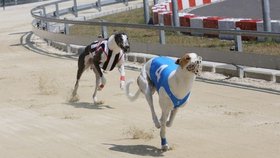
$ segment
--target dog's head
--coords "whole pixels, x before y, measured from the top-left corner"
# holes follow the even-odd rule
[[[202,57],[199,56],[195,53],[186,53],[184,56],[178,59],[177,58],[176,64],[180,65],[181,68],[194,73],[195,75],[199,75],[202,69]]]
[[[124,54],[125,53],[129,52],[130,48],[130,44],[128,38],[128,36],[124,33],[117,33],[109,37],[108,42],[109,42],[109,46],[111,49],[115,49],[113,48],[118,47],[123,50]]]

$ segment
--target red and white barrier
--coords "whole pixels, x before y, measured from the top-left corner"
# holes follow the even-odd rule
[[[182,10],[187,9],[193,7],[195,7],[203,5],[212,3],[217,1],[221,1],[219,0],[177,0],[178,9],[179,11]],[[171,0],[167,0],[169,1],[165,1],[160,4],[167,3],[168,3],[168,10],[172,11],[172,4]]]
[[[166,9],[154,9],[156,10],[152,10],[153,18],[153,23],[155,24],[159,24],[159,13],[164,12],[166,12]]]
[[[186,27],[199,28],[211,28],[225,30],[232,30],[237,28],[237,27],[243,30],[263,31],[263,23],[261,20],[251,19],[230,18],[216,17],[197,16],[192,14],[186,13],[180,13],[179,11],[180,26]],[[164,1],[152,7],[153,16],[154,24],[159,24],[159,17],[162,16],[164,24],[165,25],[169,26],[173,25],[172,14],[172,5],[171,0],[162,0]],[[212,3],[221,0],[177,0],[178,4],[178,11],[183,10],[189,8]],[[272,28],[272,32],[280,32],[280,20],[272,20],[271,22]],[[221,39],[226,39],[230,40],[235,39],[233,35],[220,34],[213,37],[218,37]],[[256,37],[250,37],[242,36],[242,40],[256,40]],[[204,35],[200,32],[192,31],[191,34],[200,36]],[[214,35],[205,34],[205,35],[212,37]],[[263,40],[263,38],[258,38],[258,40]],[[280,41],[280,37],[275,40]]]

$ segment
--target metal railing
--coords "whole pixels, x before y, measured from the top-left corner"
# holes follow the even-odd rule
[[[79,6],[74,6],[63,11],[59,10],[57,6],[61,3],[68,1],[69,0],[63,0],[51,3],[39,6],[31,10],[31,14],[35,19],[37,21],[42,21],[45,23],[63,23],[66,27],[67,24],[90,25],[99,26],[105,28],[110,26],[111,27],[135,28],[140,29],[159,30],[159,39],[162,39],[164,35],[163,31],[188,32],[197,32],[211,34],[222,34],[233,35],[240,38],[242,36],[249,36],[271,38],[280,38],[280,33],[264,32],[257,31],[239,30],[229,30],[213,29],[201,28],[179,27],[170,26],[154,25],[139,24],[117,23],[102,21],[98,20],[92,21],[85,21],[70,19],[59,19],[58,16],[50,16],[53,15],[58,15],[70,13],[74,14],[79,11],[91,8],[96,8],[97,10],[99,6],[91,4],[83,7]],[[197,53],[203,56],[205,60],[212,61],[217,61],[214,57],[218,54],[225,57],[217,59],[219,60],[218,62],[232,63],[236,64],[259,67],[278,69],[280,69],[280,59],[277,57],[267,58],[262,65],[260,61],[256,62],[252,61],[252,57],[248,57],[247,55],[241,55],[244,53],[239,53],[238,57],[234,54],[230,55],[230,53],[224,53],[225,55],[220,52],[214,54],[214,51],[205,49],[200,49],[204,51],[202,51]],[[159,44],[137,43],[133,42],[132,44],[131,50],[135,52],[139,52],[148,53],[152,52],[155,54],[159,54],[170,55],[170,52],[176,52],[171,54],[174,56],[179,56],[187,49],[182,46],[176,46]],[[33,28],[33,32],[42,38],[53,41],[64,43],[68,45],[72,44],[75,45],[86,45],[92,42],[93,37],[79,36],[74,36],[63,34],[57,34],[41,30],[34,26]],[[56,12],[60,14],[50,13],[37,14],[41,11],[46,7],[51,5],[56,6]],[[260,60],[265,59],[263,55],[255,55],[254,58]],[[244,59],[242,63],[239,58],[248,58],[244,65]],[[208,52],[212,52],[211,56]],[[271,63],[275,63],[272,66]]]

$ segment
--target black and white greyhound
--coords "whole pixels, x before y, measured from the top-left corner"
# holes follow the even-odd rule
[[[102,104],[104,101],[97,101],[97,90],[102,90],[106,83],[106,80],[104,76],[103,71],[109,71],[113,70],[116,65],[119,69],[120,75],[120,88],[123,89],[125,85],[125,75],[124,64],[125,60],[124,55],[125,53],[129,52],[130,46],[129,42],[128,37],[125,33],[117,33],[112,35],[107,39],[99,40],[94,42],[86,47],[83,53],[79,55],[78,62],[78,67],[76,81],[72,95],[71,101],[73,102],[78,101],[77,91],[79,86],[79,81],[83,73],[86,69],[91,68],[95,74],[96,79],[96,83],[94,92],[92,97],[95,104]]]

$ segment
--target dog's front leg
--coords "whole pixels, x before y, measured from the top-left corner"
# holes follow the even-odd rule
[[[121,64],[118,69],[120,73],[120,88],[123,90],[125,86],[125,73],[124,64]]]
[[[162,115],[160,120],[161,124],[160,134],[161,138],[161,142],[162,148],[163,151],[167,151],[169,148],[166,137],[166,123],[169,113],[170,112],[166,109],[162,109]]]
[[[178,110],[178,108],[174,108],[171,112],[169,119],[166,124],[167,127],[171,127],[173,123],[175,117]]]

